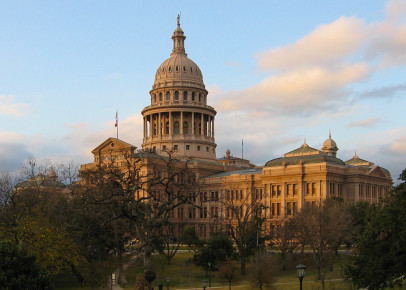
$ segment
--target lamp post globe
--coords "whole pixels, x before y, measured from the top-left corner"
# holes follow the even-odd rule
[[[202,280],[202,285],[204,290],[206,289],[207,285],[207,280]]]
[[[302,290],[302,281],[305,275],[306,270],[306,266],[302,264],[298,264],[300,265],[296,266],[297,276],[299,278],[300,284],[300,290]]]

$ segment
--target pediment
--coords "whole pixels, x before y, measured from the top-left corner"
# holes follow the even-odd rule
[[[381,170],[379,166],[374,166],[368,173],[369,176],[371,176],[385,178],[386,176],[382,170]]]
[[[110,137],[90,152],[94,154],[105,152],[119,151],[126,150],[135,150],[136,146],[133,145],[119,139]]]

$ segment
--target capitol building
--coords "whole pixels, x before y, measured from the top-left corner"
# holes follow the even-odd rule
[[[307,205],[317,205],[329,197],[339,197],[349,203],[364,201],[377,204],[391,190],[392,180],[389,171],[369,161],[362,159],[355,154],[352,159],[345,161],[339,158],[337,143],[333,140],[330,133],[320,149],[310,147],[306,143],[278,158],[270,160],[261,166],[255,166],[248,160],[233,156],[229,150],[219,158],[216,151],[215,132],[215,122],[217,113],[215,109],[209,105],[210,97],[203,80],[203,75],[197,64],[187,57],[185,46],[186,37],[180,26],[179,16],[177,26],[172,36],[173,46],[170,57],[161,64],[156,71],[150,95],[151,104],[142,110],[143,122],[143,142],[141,146],[144,152],[152,155],[166,157],[170,151],[174,158],[192,162],[202,184],[200,199],[193,204],[186,204],[176,208],[171,217],[175,232],[180,233],[185,225],[193,225],[201,238],[208,238],[228,215],[223,203],[226,196],[242,200],[249,195],[251,199],[259,199],[264,206],[264,210],[261,214],[266,220],[265,228],[274,219],[293,215]],[[81,165],[82,171],[101,163],[111,152],[135,154],[137,147],[117,138],[109,138],[93,150],[94,159],[92,163]]]

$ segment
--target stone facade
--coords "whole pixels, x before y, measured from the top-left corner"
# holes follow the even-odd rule
[[[193,225],[201,238],[208,238],[212,232],[221,230],[223,221],[229,214],[225,205],[226,199],[240,203],[244,200],[251,203],[258,199],[265,207],[261,214],[267,221],[265,227],[272,223],[273,219],[293,215],[306,205],[318,205],[329,196],[339,197],[350,204],[359,201],[376,203],[386,196],[392,186],[392,179],[388,171],[368,161],[360,159],[357,155],[345,162],[337,157],[338,148],[330,133],[321,150],[309,147],[306,143],[281,157],[269,161],[262,167],[252,165],[248,160],[231,156],[229,149],[224,157],[216,159],[216,145],[214,136],[215,128],[214,123],[216,112],[213,108],[207,105],[208,93],[203,82],[203,76],[198,66],[185,53],[185,38],[178,19],[177,27],[173,34],[173,49],[169,59],[163,62],[156,72],[154,84],[150,92],[151,104],[142,111],[144,122],[144,131],[142,148],[144,152],[164,157],[169,151],[175,157],[193,163],[193,169],[201,180],[203,185],[198,196],[188,204],[175,209],[171,216],[175,232],[180,233],[185,225]],[[135,146],[114,138],[109,138],[91,152],[95,155],[93,164],[82,165],[81,171],[91,167],[113,154],[135,153]]]

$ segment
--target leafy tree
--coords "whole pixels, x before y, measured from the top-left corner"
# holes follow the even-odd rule
[[[180,239],[184,244],[188,245],[189,251],[189,253],[191,248],[196,252],[198,248],[199,248],[203,245],[203,241],[199,239],[194,226],[185,226],[181,234]]]
[[[347,273],[356,286],[361,288],[376,289],[391,288],[396,285],[400,285],[406,272],[406,190],[403,183],[399,185],[382,205],[373,207],[367,214],[365,220],[365,227],[359,239],[358,247],[359,253],[355,260],[354,266],[349,267]]]
[[[39,265],[35,260],[35,256],[29,254],[23,245],[8,241],[1,240],[0,243],[0,284],[2,289],[52,289],[49,282],[49,277],[47,273],[41,269]]]
[[[205,246],[201,248],[199,252],[195,253],[193,258],[193,262],[198,266],[202,266],[205,270],[207,275],[208,267],[208,263],[211,263],[211,270],[217,270],[220,263],[224,262],[228,259],[231,259],[235,257],[235,251],[232,240],[227,236],[220,233],[214,235],[210,238]]]

